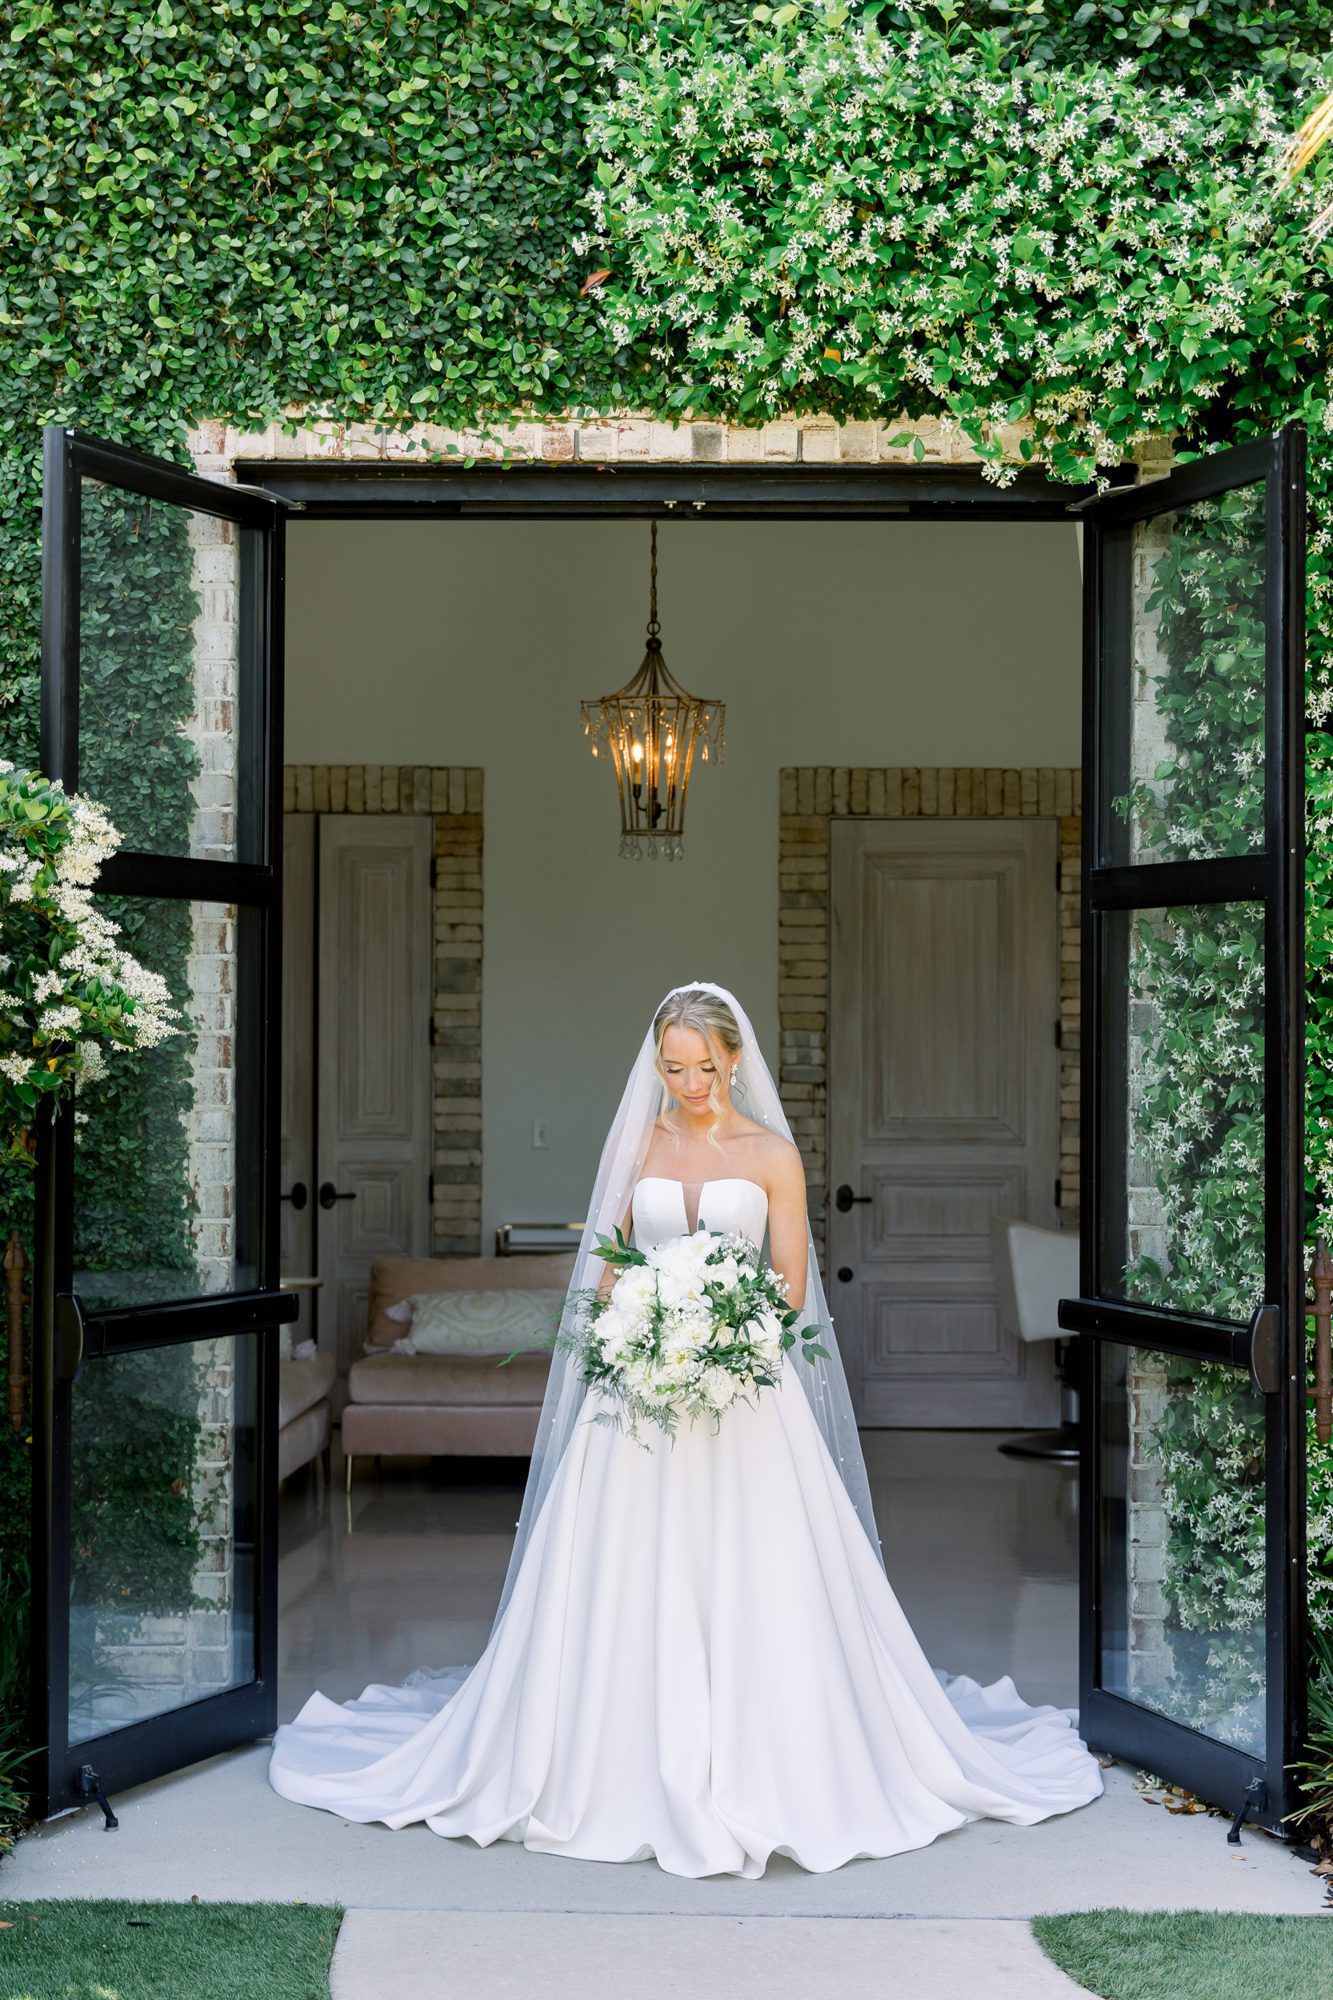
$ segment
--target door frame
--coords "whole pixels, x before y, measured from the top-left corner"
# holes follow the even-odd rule
[[[251,737],[238,756],[235,861],[121,849],[102,865],[96,892],[184,902],[234,902],[247,915],[256,972],[251,1034],[257,1074],[248,1104],[237,1100],[237,1154],[244,1128],[260,1165],[261,1186],[252,1210],[254,1285],[84,1317],[72,1293],[73,1103],[39,1121],[32,1328],[33,1466],[32,1740],[40,1749],[34,1791],[44,1816],[89,1798],[93,1777],[104,1792],[163,1774],[271,1730],[276,1720],[278,1325],[294,1316],[295,1297],[277,1292],[278,1099],[281,866],[273,866],[272,843],[281,825],[282,733],[282,606],[286,502],[210,481],[142,452],[54,424],[44,432],[42,659],[40,760],[44,771],[71,791],[78,790],[82,482],[87,479],[261,532],[242,544],[240,579],[251,618],[238,629],[238,695]],[[259,1339],[255,1370],[254,1646],[252,1679],[71,1745],[68,1738],[69,1536],[72,1383],[84,1362],[225,1335]]]
[[[1092,483],[1060,485],[1035,468],[1020,468],[1009,487],[996,488],[977,466],[920,467],[849,464],[763,466],[593,459],[516,465],[238,458],[232,461],[237,476],[285,498],[308,519],[599,519],[652,518],[706,523],[714,519],[880,519],[1081,521],[1086,536],[1095,533],[1093,507],[1153,511],[1163,475],[1142,480],[1129,462],[1111,470],[1104,494]],[[1286,1704],[1288,1754],[1295,1757],[1305,1726],[1304,1590],[1285,1589],[1282,1636],[1270,1636],[1270,1657],[1282,1652],[1281,1698]],[[1290,856],[1284,889],[1286,977],[1303,993],[1303,871]],[[1092,1139],[1085,1095],[1081,1134],[1080,1241],[1087,1257],[1095,1197],[1087,1172]],[[1305,551],[1287,546],[1269,591],[1292,599]],[[1204,490],[1215,473],[1207,457],[1166,473],[1182,493]],[[1287,764],[1278,781],[1286,790],[1303,781],[1303,733],[1289,725]],[[1089,1008],[1092,974],[1087,955],[1091,912],[1085,874],[1081,908],[1083,1009]],[[1298,1060],[1286,1036],[1268,1058],[1290,1098]],[[1218,1745],[1221,1754],[1209,1774],[1228,1795],[1234,1790],[1236,1752]],[[1082,1492],[1089,1493],[1090,1398],[1082,1397]],[[1285,1385],[1293,1413],[1304,1410],[1304,1373],[1298,1364]],[[1090,627],[1085,615],[1084,773],[1092,725],[1086,681]],[[1288,1117],[1288,1171],[1302,1187],[1303,1167]],[[1303,1422],[1288,1424],[1290,1450],[1304,1459]],[[1086,1376],[1094,1335],[1080,1331],[1081,1374]],[[1300,1272],[1286,1273],[1284,1297],[1300,1299]],[[1295,1530],[1294,1482],[1283,1505],[1288,1532]],[[1086,1092],[1088,1041],[1086,1012],[1079,1059]],[[1255,1815],[1285,1838],[1293,1837],[1271,1811]],[[1174,1727],[1193,1744],[1198,1734],[1163,1720],[1159,1749]],[[1092,825],[1087,796],[1082,803],[1085,855]],[[1239,448],[1260,457],[1272,447],[1263,439]],[[1095,1701],[1081,1717],[1081,1727],[1096,1729]],[[1269,1464],[1274,1488],[1292,1467]],[[1092,551],[1085,538],[1081,569],[1088,578]],[[1086,1542],[1081,1560],[1081,1595],[1089,1574]],[[1304,639],[1299,619],[1294,644]]]
[[[1136,490],[1085,501],[1084,766],[1081,959],[1083,968],[1080,1298],[1060,1302],[1060,1324],[1082,1336],[1082,1425],[1080,1475],[1080,1727],[1147,1769],[1162,1769],[1163,1751],[1204,1795],[1290,1839],[1283,1817],[1299,1803],[1289,1766],[1300,1756],[1308,1727],[1308,1631],[1305,1512],[1304,1037],[1306,978],[1304,935],[1305,838],[1295,839],[1305,790],[1304,641],[1304,543],[1288,532],[1289,510],[1304,515],[1306,433],[1294,422],[1280,431],[1194,460]],[[1103,1119],[1099,1050],[1108,1031],[1100,973],[1105,913],[1234,900],[1261,901],[1265,909],[1265,1300],[1246,1326],[1113,1298],[1102,1282],[1100,1236],[1095,1224],[1104,1204]],[[1101,1687],[1100,1368],[1105,1341],[1246,1369],[1265,1401],[1266,1647],[1266,1741],[1261,1759]],[[1102,539],[1110,531],[1265,477],[1265,846],[1238,857],[1103,864],[1101,814],[1106,746],[1100,666],[1113,609],[1107,602]]]

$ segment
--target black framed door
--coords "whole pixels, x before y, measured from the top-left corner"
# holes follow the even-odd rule
[[[1084,1335],[1080,1728],[1089,1742],[1273,1828],[1294,1803],[1288,1767],[1299,1746],[1305,1717],[1303,1185],[1303,698],[1304,432],[1298,425],[1188,464],[1159,481],[1083,502],[1085,602],[1083,1232],[1079,1299],[1061,1302],[1060,1324]]]
[[[97,903],[141,965],[164,978],[177,1018],[157,1045],[110,1057],[106,1075],[41,1134],[34,1323],[36,1741],[44,1746],[43,1810],[139,1782],[270,1730],[275,1725],[277,1328],[297,1302],[278,1290],[276,1187],[281,889],[281,617],[285,503],[198,477],[146,455],[55,425],[44,433],[42,768],[103,806],[123,839],[94,884]]]

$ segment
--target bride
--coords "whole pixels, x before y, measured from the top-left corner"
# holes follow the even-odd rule
[[[436,1833],[606,1862],[654,1858],[675,1875],[760,1877],[776,1852],[815,1872],[915,1848],[982,1816],[1027,1825],[1088,1803],[1103,1791],[1100,1769],[1062,1708],[1025,1705],[1007,1676],[987,1686],[931,1669],[884,1571],[861,1448],[813,1249],[800,1157],[748,1017],[727,990],[702,980],[668,993],[646,1034],[603,1151],[569,1293],[614,1279],[595,1248],[620,1225],[641,1249],[696,1228],[743,1233],[762,1246],[804,1323],[822,1322],[815,1361],[784,1355],[779,1384],[733,1404],[717,1426],[682,1422],[673,1439],[647,1425],[637,1439],[593,1418],[601,1403],[565,1347],[554,1354],[514,1549],[490,1638],[474,1667],[416,1672],[401,1686],[373,1685],[344,1705],[315,1692],[273,1739],[269,1781],[282,1796],[358,1821],[423,1822]]]

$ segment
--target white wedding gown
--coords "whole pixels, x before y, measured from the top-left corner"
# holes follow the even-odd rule
[[[683,1421],[673,1442],[647,1426],[641,1443],[593,1420],[578,1423],[546,1495],[505,1611],[475,1667],[398,1686],[373,1685],[344,1705],[315,1692],[273,1739],[269,1781],[282,1796],[358,1821],[423,1822],[435,1832],[604,1862],[654,1858],[672,1874],[761,1876],[773,1852],[814,1871],[917,1848],[979,1816],[1027,1825],[1086,1804],[1103,1791],[1100,1768],[1062,1708],[1025,1705],[1007,1676],[985,1687],[963,1676],[944,1682],[927,1662],[853,1508],[789,1358],[781,1385],[727,1411],[717,1430]],[[753,1181],[704,1181],[694,1217],[681,1181],[643,1176],[634,1190],[633,1225],[640,1248],[697,1225],[764,1240],[768,1197]]]

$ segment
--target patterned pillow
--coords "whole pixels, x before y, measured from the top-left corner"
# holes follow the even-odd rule
[[[408,1295],[412,1313],[409,1339],[394,1345],[407,1351],[458,1356],[491,1356],[543,1348],[557,1328],[567,1293],[563,1287],[561,1288],[462,1290]]]

